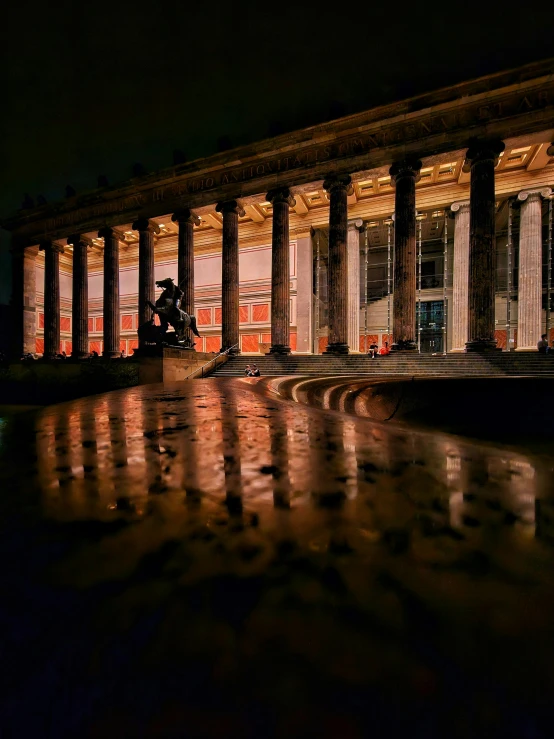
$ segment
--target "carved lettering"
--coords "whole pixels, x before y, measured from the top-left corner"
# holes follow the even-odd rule
[[[533,108],[533,106],[531,102],[527,96],[525,96],[522,100],[519,106],[519,110],[520,110],[524,109],[529,110]]]

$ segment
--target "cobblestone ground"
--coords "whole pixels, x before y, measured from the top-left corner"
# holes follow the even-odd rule
[[[249,380],[206,380],[173,385],[130,388],[14,416],[0,427],[1,674],[0,719],[1,737],[330,737],[340,739],[380,736],[550,738],[553,679],[554,528],[553,461],[441,434],[410,430],[281,400]]]

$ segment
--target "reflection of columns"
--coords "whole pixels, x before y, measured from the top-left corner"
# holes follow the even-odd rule
[[[291,486],[289,472],[288,428],[284,415],[285,409],[280,406],[275,410],[268,411],[272,416],[269,428],[270,438],[270,444],[272,467],[274,505],[278,508],[290,508],[290,490]]]
[[[290,353],[290,256],[289,233],[289,207],[295,205],[295,201],[287,187],[270,191],[265,197],[273,206],[272,243],[272,274],[271,297],[271,353],[284,354]]]
[[[223,463],[226,497],[225,503],[230,515],[241,515],[243,510],[242,495],[242,487],[241,452],[240,437],[237,417],[238,413],[236,398],[233,392],[229,391],[221,400],[221,419]]]
[[[360,218],[348,223],[348,283],[347,304],[348,316],[347,339],[350,350],[357,352],[359,351],[359,340],[360,328],[359,324],[360,312],[360,242],[359,235],[363,222]]]
[[[296,316],[297,332],[297,352],[304,353],[311,353],[313,349],[312,335],[313,325],[313,295],[314,291],[313,278],[313,250],[310,232],[296,232],[297,274]]]
[[[63,246],[50,242],[44,242],[40,247],[45,253],[44,313],[44,358],[49,359],[53,358],[60,352],[60,294],[59,271],[59,254],[63,252]]]
[[[518,200],[522,202],[520,218],[519,255],[518,301],[518,345],[516,351],[536,350],[538,340],[542,332],[542,207],[541,196],[546,197],[550,196],[550,189],[541,190],[527,190],[519,193]]]
[[[239,336],[239,255],[238,232],[238,217],[244,215],[244,209],[234,200],[217,203],[216,212],[221,212],[223,216],[222,257],[222,350],[233,348],[233,353],[240,353]]]
[[[328,287],[329,325],[329,342],[325,352],[329,353],[348,354],[348,308],[347,304],[348,282],[347,223],[348,215],[347,196],[352,193],[351,179],[349,175],[338,176],[332,175],[327,178],[323,184],[324,189],[328,191],[330,196],[329,225]]]
[[[393,319],[393,334],[394,342],[402,342],[402,348],[415,349],[416,298],[416,230],[415,185],[420,176],[421,160],[396,162],[390,169],[391,181],[395,187],[394,270]]]
[[[172,221],[177,222],[179,227],[178,240],[178,284],[183,293],[181,301],[181,309],[190,315],[194,315],[194,243],[193,228],[200,223],[200,218],[189,209],[185,209],[177,212],[172,216]]]
[[[88,338],[88,253],[89,241],[77,234],[69,237],[66,242],[73,246],[72,306],[72,357],[78,359],[89,355]]]
[[[139,231],[139,270],[138,303],[139,326],[148,321],[151,317],[151,310],[146,301],[155,302],[154,263],[154,242],[155,234],[159,233],[159,227],[144,217],[133,223],[132,229]]]
[[[469,200],[452,203],[451,209],[455,214],[453,283],[452,352],[459,352],[465,351],[465,347],[468,340],[468,312],[469,248],[469,225],[470,211]]]
[[[12,356],[19,360],[24,353],[34,353],[36,349],[36,268],[35,264],[37,248],[28,248],[23,250],[12,252],[12,345]]]
[[[117,233],[111,228],[107,227],[99,230],[99,236],[104,238],[104,275],[103,298],[103,333],[104,345],[103,356],[109,358],[120,357],[120,301],[119,278],[119,239]]]
[[[484,351],[497,348],[494,336],[495,320],[495,179],[494,170],[498,156],[504,150],[504,144],[498,140],[474,145],[467,150],[466,158],[471,169],[470,190],[470,239],[468,305],[468,336],[467,351]]]

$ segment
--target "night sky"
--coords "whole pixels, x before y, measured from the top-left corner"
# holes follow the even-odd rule
[[[174,149],[183,150],[188,160],[211,154],[230,144],[235,146],[442,86],[554,55],[554,8],[519,5],[515,14],[500,4],[471,3],[413,4],[411,11],[405,3],[264,3],[166,2],[159,0],[147,3],[85,2],[28,3],[22,0],[3,12],[0,73],[3,103],[0,121],[1,216],[20,208],[25,191],[35,199],[41,193],[50,203],[62,198],[67,183],[80,192],[94,188],[98,174],[106,174],[111,184],[130,177],[133,162],[141,162],[149,172],[172,164]],[[0,303],[9,300],[9,235],[2,231],[0,262]]]

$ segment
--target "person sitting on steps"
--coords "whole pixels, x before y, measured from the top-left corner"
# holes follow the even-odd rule
[[[384,346],[383,345],[379,351],[379,355],[383,356],[391,354],[390,353],[390,349],[387,341],[385,341]]]
[[[373,343],[369,346],[368,354],[373,360],[376,356],[378,351],[378,347],[377,344]]]
[[[537,344],[537,348],[539,353],[547,354],[549,350],[548,343],[546,339],[547,335],[548,334],[543,334],[541,335],[541,339]]]

